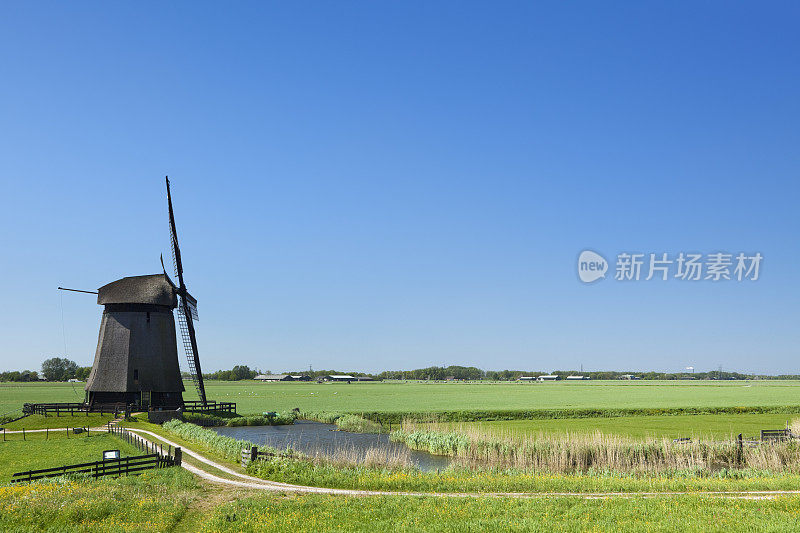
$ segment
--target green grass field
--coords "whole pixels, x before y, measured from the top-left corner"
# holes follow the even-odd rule
[[[603,381],[570,383],[564,382],[539,384],[501,383],[428,383],[406,382],[362,383],[261,383],[252,381],[230,382],[206,381],[207,394],[210,399],[236,402],[240,413],[246,414],[267,411],[283,411],[297,407],[304,411],[383,412],[433,412],[463,410],[512,410],[535,409],[731,407],[800,405],[800,381],[753,381],[749,382],[683,381]],[[83,384],[51,383],[0,383],[0,414],[20,409],[24,402],[74,402],[83,400]],[[191,382],[186,382],[185,400],[198,399]]]
[[[189,531],[179,527],[192,501],[200,501],[202,496],[197,483],[191,474],[179,468],[169,468],[144,472],[140,475],[117,478],[102,478],[98,480],[73,480],[59,479],[36,483],[0,487],[0,531],[17,532],[133,532]]]
[[[636,437],[665,437],[669,438],[688,437],[718,438],[726,439],[741,433],[745,436],[758,436],[761,429],[783,429],[787,423],[798,415],[776,414],[717,414],[715,415],[687,415],[560,419],[524,420],[464,422],[463,426],[475,426],[500,435],[534,435],[540,433],[587,433],[597,431],[604,433]],[[463,423],[452,423],[453,427],[459,427]]]
[[[531,384],[507,383],[428,383],[406,382],[362,383],[296,383],[222,382],[208,381],[207,388],[209,399],[236,402],[240,413],[249,414],[267,411],[284,411],[297,407],[304,411],[353,412],[406,412],[429,413],[464,410],[477,413],[496,410],[661,408],[766,407],[800,406],[800,382],[790,381],[717,382],[713,381],[647,381],[631,382],[609,381]],[[781,428],[800,410],[794,408],[779,414],[713,414],[569,419],[519,420],[475,423],[499,432],[585,432],[598,431],[633,436],[717,436],[726,438],[733,434],[755,435],[760,429]],[[0,383],[0,405],[3,413],[19,409],[23,402],[74,401],[83,384],[52,383]],[[73,417],[32,417],[6,425],[10,429],[87,425],[86,416]],[[87,420],[96,426],[105,424],[107,417],[92,416]],[[186,399],[197,398],[192,384],[186,382]]]
[[[27,531],[341,531],[486,531],[490,530],[555,531],[623,530],[628,531],[786,531],[800,528],[800,498],[793,495],[772,500],[729,500],[698,496],[631,497],[596,500],[573,497],[489,498],[381,497],[352,498],[317,495],[288,495],[248,492],[199,483],[186,471],[176,468],[135,476],[103,480],[60,480],[23,486],[0,486],[0,530]],[[420,485],[423,474],[359,471],[346,480],[347,468],[337,473],[318,468],[310,473],[298,467],[284,471],[279,480],[312,484],[396,490],[496,490],[565,491],[740,490],[797,489],[800,478],[795,474],[766,473],[741,478],[542,475],[534,473],[455,473],[429,474],[440,481],[428,487]],[[138,453],[110,434],[67,438],[59,431],[47,442],[41,433],[29,433],[27,441],[0,442],[0,481],[15,471],[95,459],[105,449],[119,448],[125,453]],[[531,423],[548,424],[598,422],[612,424],[630,421],[643,426],[665,422],[679,425],[698,421],[724,428],[720,415],[696,415],[618,418],[481,422],[482,426],[502,428],[506,431],[530,431]],[[779,415],[730,415],[742,423],[758,423],[759,418]],[[137,424],[160,432],[162,428],[147,423]],[[26,457],[37,456],[35,467]],[[191,444],[191,448],[203,451],[202,447]],[[335,479],[318,478],[324,474]]]
[[[576,408],[657,408],[767,406],[800,405],[800,381],[715,382],[711,381],[642,381],[636,382],[606,381],[567,383],[522,384],[518,383],[396,383],[263,383],[244,381],[240,382],[207,382],[207,396],[212,399],[236,402],[240,413],[254,413],[266,410],[283,411],[297,407],[304,411],[383,412],[430,412],[472,410],[569,409]],[[187,384],[186,399],[194,399],[194,390]]]
[[[673,496],[654,498],[620,498],[605,500],[539,497],[518,499],[504,498],[366,497],[338,497],[322,495],[287,495],[266,493],[224,492],[200,485],[185,470],[174,468],[116,479],[71,481],[0,487],[0,530],[20,532],[117,532],[128,531],[157,532],[170,531],[235,532],[412,531],[446,532],[465,531],[660,531],[782,532],[800,529],[800,497],[790,496],[769,500],[731,500],[692,496]]]
[[[46,437],[44,433],[28,433],[23,440],[20,434],[6,435],[7,441],[0,441],[0,483],[7,483],[13,473],[21,471],[59,467],[65,465],[97,461],[102,459],[103,450],[119,449],[123,456],[142,454],[138,450],[120,439],[106,433],[71,435],[67,438],[64,431],[52,432]]]
[[[115,417],[111,415],[101,415],[98,413],[86,413],[78,415],[62,415],[60,416],[50,415],[46,417],[42,415],[31,415],[16,421],[2,425],[7,431],[26,429],[63,428],[68,427],[99,427],[104,425]]]
[[[216,510],[201,531],[263,532],[268,531],[420,531],[443,532],[468,531],[669,531],[796,531],[800,525],[800,498],[788,497],[772,501],[728,501],[717,499],[690,497],[645,498],[601,500],[535,498],[531,499],[401,498],[393,497],[349,498],[311,495],[296,497],[265,495],[227,504]]]

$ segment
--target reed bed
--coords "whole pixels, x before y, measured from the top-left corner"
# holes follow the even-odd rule
[[[639,439],[597,433],[518,435],[501,435],[487,432],[473,426],[462,426],[406,421],[400,430],[392,431],[391,440],[404,443],[410,448],[453,457],[464,467],[495,468],[511,468],[536,472],[565,474],[607,471],[640,474],[655,474],[679,471],[696,471],[700,473],[711,473],[725,469],[752,469],[762,471],[800,473],[800,443],[796,440],[768,443],[747,443],[741,447],[734,441],[694,440],[690,442],[674,442],[670,439],[645,438]]]
[[[375,446],[364,449],[359,449],[354,446],[330,448],[321,447],[304,452],[304,456],[317,464],[328,464],[339,467],[345,467],[358,466],[372,468],[401,469],[415,468],[411,458],[411,451],[408,447],[388,446]]]
[[[383,427],[380,423],[356,414],[332,412],[303,412],[301,415],[303,419],[313,421],[330,424],[335,424],[339,430],[343,431],[361,433],[386,433]]]

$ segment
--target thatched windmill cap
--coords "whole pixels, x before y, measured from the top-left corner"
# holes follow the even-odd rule
[[[130,303],[166,306],[170,308],[176,308],[178,303],[176,287],[165,273],[150,275],[125,277],[98,288],[98,298],[97,303],[101,305],[114,304],[126,304]]]

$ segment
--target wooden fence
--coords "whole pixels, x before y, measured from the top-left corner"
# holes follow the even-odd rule
[[[792,432],[788,429],[782,429],[778,430],[760,430],[760,437],[761,441],[776,440],[780,441],[785,440],[792,438]]]
[[[126,442],[145,452],[144,455],[112,459],[105,459],[100,461],[69,465],[46,469],[24,471],[12,474],[11,483],[61,476],[67,474],[87,474],[95,478],[111,475],[134,474],[144,470],[174,466],[180,466],[182,461],[182,451],[180,447],[167,446],[166,454],[163,445],[154,444],[125,429],[109,424],[107,428],[109,433],[117,436]]]
[[[236,403],[232,402],[228,402],[206,401],[205,403],[201,401],[184,401],[183,412],[205,413],[222,412],[236,413]]]
[[[103,414],[107,413],[116,415],[137,410],[148,410],[132,404],[118,403],[96,403],[91,405],[84,403],[24,403],[23,408],[23,414],[40,414],[44,416],[52,415],[59,416],[67,414],[73,416],[77,413],[84,413],[88,416],[90,412]],[[207,413],[222,412],[236,413],[236,402],[226,402],[208,401],[204,403],[200,401],[184,401],[183,412]]]
[[[62,476],[68,474],[88,474],[92,477],[97,478],[110,475],[118,475],[135,473],[145,470],[176,465],[174,457],[160,455],[159,452],[145,455],[115,459],[108,459],[94,462],[69,465],[53,468],[36,470],[14,473],[11,480],[12,483]]]
[[[69,438],[70,431],[75,434],[86,433],[85,437],[88,437],[90,433],[90,429],[87,425],[82,427],[48,428],[44,428],[45,440],[49,440],[49,434],[52,433],[56,435],[60,433],[63,428],[67,438]],[[26,440],[26,429],[24,428],[17,431],[13,431],[12,434],[21,435],[23,441]],[[3,442],[7,441],[6,434],[6,428],[0,428],[2,432],[2,438]],[[28,430],[28,433],[40,434],[42,430]]]
[[[107,403],[90,405],[83,403],[27,403],[23,405],[23,412],[27,414],[40,414],[46,417],[55,414],[55,416],[68,415],[73,416],[77,413],[79,414],[84,413],[88,416],[90,412],[104,414],[116,414],[125,413],[129,406],[124,403]]]
[[[109,422],[107,426],[108,432],[119,437],[124,441],[134,446],[138,449],[147,453],[156,453],[162,456],[168,457],[172,457],[176,465],[180,466],[182,458],[182,452],[180,446],[173,449],[171,445],[167,446],[166,455],[163,445],[151,443],[138,435],[124,428],[121,428]]]
[[[250,448],[243,448],[241,456],[241,465],[244,469],[251,462],[256,460],[260,457],[268,458],[277,457],[283,457],[290,458],[295,457],[291,451],[287,452],[277,453],[265,451],[259,451],[257,446],[253,446]]]

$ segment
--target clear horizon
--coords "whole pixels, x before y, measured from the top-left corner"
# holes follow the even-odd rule
[[[102,310],[93,296],[58,292],[56,286],[93,290],[120,277],[160,272],[159,254],[170,257],[164,175],[170,178],[188,289],[198,299],[198,348],[204,373],[242,364],[275,372],[304,367],[367,371],[458,365],[498,369],[572,369],[677,372],[688,366],[763,374],[800,374],[797,269],[800,259],[795,231],[799,226],[800,48],[795,24],[800,8],[791,2],[766,5],[695,4],[600,6],[459,3],[454,5],[315,4],[312,10],[288,4],[245,2],[229,5],[178,2],[155,6],[92,4],[8,5],[0,24],[5,83],[0,86],[3,123],[0,146],[3,302],[0,312],[0,370],[38,370],[44,358],[65,356],[87,367],[94,357]],[[762,254],[758,281],[615,281],[613,263],[619,253],[684,253]],[[612,263],[605,280],[582,284],[575,268],[583,250],[594,250]]]

